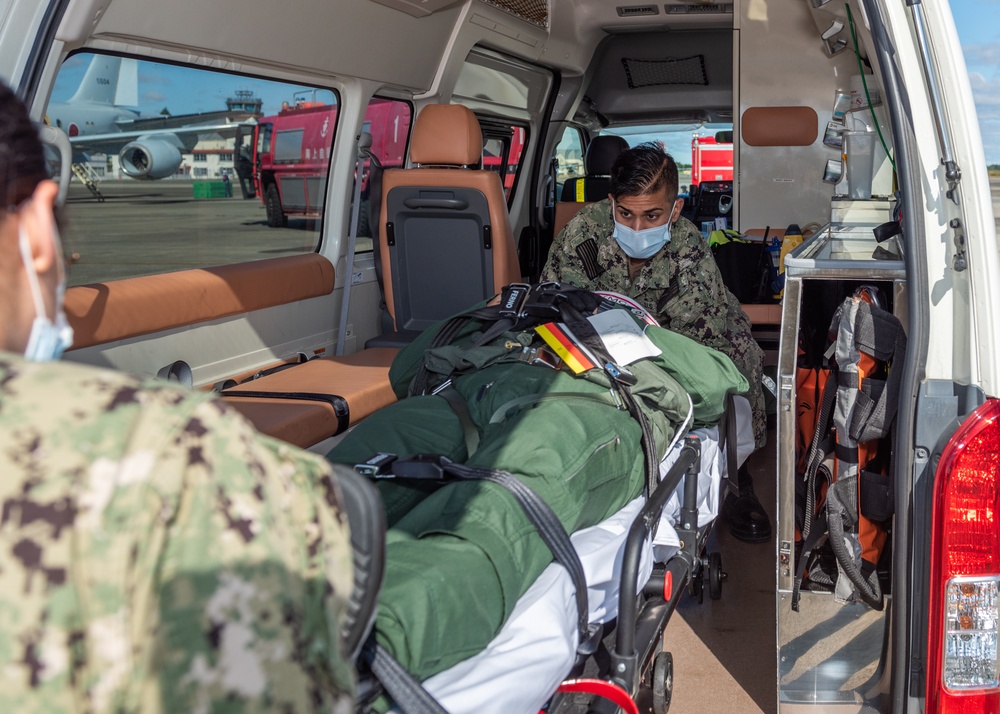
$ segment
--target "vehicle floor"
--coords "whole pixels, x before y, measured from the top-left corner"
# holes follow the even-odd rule
[[[733,538],[724,517],[719,518],[707,543],[707,552],[720,552],[726,574],[721,600],[711,600],[705,587],[704,601],[700,605],[694,597],[686,595],[670,619],[664,635],[664,649],[673,655],[674,683],[670,714],[683,714],[687,712],[772,713],[777,711],[776,609],[775,600],[776,574],[775,570],[776,554],[774,541],[776,501],[776,429],[768,431],[768,444],[750,457],[749,465],[758,497],[772,519],[772,540],[761,544],[747,544]]]

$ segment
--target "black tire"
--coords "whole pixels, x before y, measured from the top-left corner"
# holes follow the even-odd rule
[[[275,184],[271,183],[267,188],[265,192],[265,204],[267,216],[267,225],[270,227],[283,227],[287,225],[287,217],[284,213],[281,205],[281,201]]]
[[[704,595],[704,589],[703,572],[699,572],[697,575],[693,576],[690,585],[690,592],[699,604],[703,603]]]
[[[367,199],[362,199],[358,217],[358,224],[356,234],[359,237],[372,237],[369,212],[370,205]]]
[[[668,652],[661,652],[656,655],[653,664],[652,689],[652,707],[654,714],[667,714],[672,699],[673,669],[672,654]]]
[[[722,595],[722,588],[726,575],[722,570],[722,559],[720,553],[714,552],[710,554],[708,569],[708,587],[711,600],[719,600]]]

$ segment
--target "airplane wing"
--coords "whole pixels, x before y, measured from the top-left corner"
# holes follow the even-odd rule
[[[116,125],[123,131],[147,131],[161,129],[174,129],[181,128],[185,129],[215,123],[227,124],[244,122],[259,116],[248,112],[237,112],[225,110],[178,115],[167,115],[143,117],[119,121]]]
[[[141,140],[153,140],[166,142],[180,149],[192,150],[199,139],[211,135],[221,138],[229,138],[235,135],[240,122],[231,122],[170,127],[155,123],[145,124],[146,119],[136,122],[129,122],[122,127],[131,127],[123,131],[71,137],[70,141],[75,150],[85,152],[117,153],[128,143]],[[143,128],[130,128],[139,124]]]

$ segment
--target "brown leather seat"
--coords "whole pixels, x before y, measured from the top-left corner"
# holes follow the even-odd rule
[[[415,119],[410,150],[411,168],[386,170],[382,177],[382,200],[378,236],[386,307],[399,338],[386,335],[369,342],[369,346],[405,344],[415,333],[500,291],[504,285],[520,280],[520,270],[503,187],[498,173],[480,168],[483,143],[482,132],[475,114],[464,105],[426,105]]]
[[[222,398],[249,419],[259,431],[305,448],[344,431],[375,411],[397,401],[389,380],[388,372],[397,351],[393,349],[367,349],[351,355],[316,359],[225,389]]]

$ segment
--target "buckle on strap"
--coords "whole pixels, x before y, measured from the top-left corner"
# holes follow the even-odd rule
[[[399,478],[425,480],[435,480],[442,481],[449,477],[446,474],[446,468],[454,462],[447,457],[439,454],[419,453],[393,462],[390,476]]]
[[[390,479],[396,478],[422,480],[432,480],[443,481],[448,478],[447,468],[455,462],[441,454],[420,453],[401,458],[394,454],[381,452],[374,455],[364,462],[355,465],[354,469],[360,474],[371,478]]]
[[[544,366],[552,369],[559,370],[562,365],[562,360],[555,352],[544,346],[534,347],[523,346],[518,355],[518,361],[532,365]]]
[[[511,283],[503,288],[499,308],[499,314],[504,317],[517,318],[523,316],[523,309],[526,302],[531,291],[531,286],[525,283]]]
[[[546,282],[534,286],[524,283],[511,283],[503,288],[497,313],[502,317],[518,320],[528,316],[545,318],[559,316],[559,304],[565,296],[559,283],[553,282]]]

